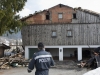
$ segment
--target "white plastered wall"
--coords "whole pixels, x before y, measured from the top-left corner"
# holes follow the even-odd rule
[[[45,46],[45,48],[58,48],[59,50],[59,61],[63,61],[63,56],[64,52],[63,54],[63,48],[76,48],[77,49],[77,53],[78,59],[77,57],[78,61],[81,60],[82,60],[82,48],[90,48],[88,47],[92,48],[96,48],[100,46],[98,45],[89,45],[91,46],[85,45],[71,45],[73,46],[69,45],[71,46]],[[25,59],[29,59],[29,48],[37,48],[37,46],[25,46]],[[54,54],[53,53],[53,55],[54,55]]]

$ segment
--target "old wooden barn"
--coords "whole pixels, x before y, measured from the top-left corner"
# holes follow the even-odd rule
[[[64,61],[62,60],[72,59],[81,60],[85,58],[87,58],[91,56],[91,50],[92,50],[100,45],[100,14],[86,9],[82,9],[81,7],[77,8],[73,8],[69,6],[61,4],[59,4],[57,5],[52,7],[46,10],[41,11],[37,12],[37,11],[33,14],[31,14],[28,16],[21,19],[22,21],[26,21],[28,24],[27,26],[23,27],[22,32],[22,38],[23,44],[25,47],[25,58],[28,59],[32,57],[33,53],[37,50],[37,46],[38,42],[43,42],[45,45],[45,50],[49,51],[53,56],[54,59],[57,60]]]

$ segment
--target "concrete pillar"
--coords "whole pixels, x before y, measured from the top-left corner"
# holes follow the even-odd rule
[[[78,61],[82,60],[82,47],[78,47],[78,52],[77,50],[78,57]]]
[[[59,61],[63,61],[63,47],[59,47]]]
[[[25,59],[29,59],[29,50],[27,46],[25,46]]]

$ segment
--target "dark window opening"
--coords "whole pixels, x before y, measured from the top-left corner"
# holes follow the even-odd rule
[[[50,20],[50,15],[48,13],[46,16],[46,20]]]
[[[78,18],[76,17],[76,13],[73,13],[73,19],[74,19]]]
[[[48,10],[46,13],[46,20],[50,20],[50,12]]]

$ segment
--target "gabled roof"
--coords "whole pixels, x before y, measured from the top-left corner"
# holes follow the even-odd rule
[[[56,5],[48,9],[48,10],[53,8],[57,6],[65,7],[73,9],[72,7],[65,5],[61,4],[57,4],[59,5]]]
[[[29,15],[22,18],[21,21],[27,20],[26,19],[31,17],[39,13],[41,13],[49,10],[59,5],[59,6],[70,8],[75,10],[79,10],[93,15],[100,16],[100,13],[95,12],[87,9],[82,9],[81,7],[75,8],[73,8],[69,6],[61,4],[60,4],[56,5],[46,10],[41,11],[37,12],[37,11],[33,14],[29,14]]]
[[[40,13],[47,11],[59,5],[60,6],[63,7],[65,7],[73,9],[72,7],[66,5],[60,4],[59,4],[57,5],[56,5],[48,9],[42,11],[38,11],[37,13],[37,11],[33,14],[29,14],[29,15],[22,18],[21,21],[23,21],[28,18],[32,17],[32,16],[37,14]]]
[[[34,14],[30,14],[27,16],[21,18],[20,20],[23,21],[26,19],[38,14],[39,13],[41,13],[48,10],[44,10],[42,11],[35,11],[35,13]]]

